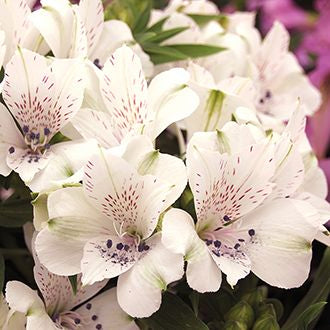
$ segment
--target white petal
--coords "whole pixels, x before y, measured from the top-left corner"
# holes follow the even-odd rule
[[[100,154],[92,158],[85,167],[84,190],[90,201],[96,208],[109,218],[109,222],[113,221],[117,228],[123,231],[133,231],[145,238],[151,235],[155,228],[160,214],[167,207],[165,204],[166,198],[170,190],[170,186],[151,175],[140,176],[135,169],[123,159],[114,156],[107,152],[100,150]]]
[[[99,151],[95,140],[83,141],[79,140],[74,142],[69,141],[60,143],[53,145],[51,149],[54,154],[54,156],[51,161],[44,170],[38,173],[28,185],[31,190],[36,192],[58,188],[65,184],[76,184],[83,179],[83,168],[90,157]]]
[[[87,38],[88,55],[90,55],[99,40],[101,34],[103,29],[103,24],[104,18],[102,1],[98,0],[83,0],[79,2],[78,11],[84,24],[85,29]]]
[[[272,189],[272,185],[269,181],[274,173],[273,154],[273,148],[268,144],[261,143],[255,145],[247,146],[240,152],[230,156],[226,154],[222,155],[220,153],[202,149],[195,145],[189,145],[187,155],[187,162],[189,183],[194,196],[195,206],[200,227],[211,227],[215,229],[230,219],[233,220],[249,212],[262,202],[270,193]]]
[[[271,285],[283,288],[291,288],[300,286],[308,278],[311,256],[312,258],[311,242],[314,238],[318,230],[318,223],[319,216],[316,210],[307,203],[302,201],[286,199],[281,199],[268,203],[251,213],[243,219],[241,231],[253,229],[254,234],[246,246],[246,252],[251,260],[251,270],[264,281]]]
[[[76,8],[70,5],[69,1],[65,0],[59,0],[55,1],[49,0],[42,0],[42,8],[33,12],[30,18],[35,27],[37,28],[51,49],[56,58],[61,58],[74,57],[78,55],[87,55],[87,39],[82,20]]]
[[[30,149],[23,149],[16,147],[11,147],[11,148],[7,156],[7,165],[12,169],[19,174],[23,181],[28,185],[37,173],[44,169],[51,160],[54,155],[51,151],[46,151],[43,155],[32,153]]]
[[[256,63],[260,71],[261,79],[272,79],[276,73],[285,57],[288,50],[289,42],[289,35],[283,25],[279,22],[275,22],[272,28],[268,33],[265,38],[259,51],[256,58]]]
[[[153,122],[147,130],[149,136],[154,139],[164,130],[170,125],[189,116],[197,108],[199,101],[197,94],[190,89],[187,85],[189,78],[189,73],[183,69],[179,68],[175,68],[158,74],[151,82],[148,89],[149,101],[149,111],[153,111],[149,115],[149,117]]]
[[[166,290],[167,285],[172,282],[180,279],[183,275],[183,260],[181,255],[169,252],[159,241],[154,248],[149,252],[127,272],[121,275],[118,280],[117,289],[118,303],[125,312],[134,317],[148,317],[160,308],[161,302],[161,296],[162,290]],[[159,237],[154,237],[155,241],[159,240]]]
[[[33,290],[26,285],[18,281],[9,281],[6,286],[6,301],[8,302],[9,306],[12,310],[31,315],[36,314],[41,314],[45,309],[44,305],[42,301],[38,296],[37,291]]]
[[[186,273],[188,285],[199,292],[205,292],[216,291],[220,288],[221,280],[221,272],[210,255],[204,241],[199,238],[195,230],[193,220],[188,213],[179,209],[172,209],[165,213],[162,223],[162,244],[171,252],[183,255],[188,263]]]
[[[116,134],[116,128],[113,120],[110,114],[105,112],[97,111],[89,109],[81,109],[72,120],[72,123],[75,128],[85,139],[95,138],[100,145],[105,148],[109,148],[119,145],[122,138],[121,131],[122,130],[118,130],[118,134]]]
[[[125,238],[121,238],[116,235],[108,235],[106,236],[100,236],[91,240],[85,245],[83,258],[81,262],[82,277],[83,285],[92,284],[100,280],[113,278],[127,271],[135,264],[142,254],[143,253],[138,252],[135,242],[126,242]]]
[[[108,59],[103,68],[104,76],[100,83],[100,86],[105,104],[113,119],[115,127],[120,133],[121,139],[129,132],[145,123],[147,116],[147,83],[143,73],[141,63],[139,59],[129,47],[123,46],[115,51],[112,56]]]
[[[117,300],[116,291],[116,287],[106,291],[94,298],[90,301],[77,309],[77,313],[87,320],[93,320],[91,327],[95,328],[99,323],[102,327],[102,329],[113,330],[137,330],[139,329],[132,318],[123,311],[118,304]]]
[[[49,271],[59,275],[73,275],[80,272],[80,263],[83,256],[83,249],[85,244],[91,239],[101,234],[110,235],[113,231],[112,224],[102,214],[92,207],[86,199],[81,187],[60,189],[56,191],[49,196],[48,203],[48,209],[50,221],[48,222],[48,226],[39,233],[36,240],[36,250],[42,264],[46,266]],[[66,251],[70,251],[69,255]]]

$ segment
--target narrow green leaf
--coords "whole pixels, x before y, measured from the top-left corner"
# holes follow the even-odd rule
[[[154,44],[148,43],[144,44],[143,43],[143,48],[149,55],[151,59],[154,64],[160,64],[174,61],[178,61],[187,59],[188,57],[184,54],[178,51],[167,46],[159,46]]]
[[[295,308],[283,326],[281,330],[292,330],[297,329],[296,325],[297,326],[299,319],[303,313],[305,313],[309,307],[319,302],[326,301],[330,291],[330,276],[329,278],[330,270],[330,248],[327,248],[324,253],[321,263],[315,275],[313,283],[309,291],[305,296]]]
[[[143,324],[148,326],[154,330],[180,330],[184,329],[195,330],[208,330],[208,327],[198,318],[196,316],[189,306],[182,301],[179,297],[166,291],[163,295],[162,304],[159,310],[150,317],[146,318],[140,320]]]
[[[225,48],[211,45],[201,44],[178,44],[174,45],[169,45],[168,47],[176,50],[184,54],[188,57],[191,58],[195,58],[213,55],[221,51],[225,50]]]
[[[315,304],[314,304],[306,309],[300,316],[297,321],[297,323],[294,329],[303,330],[307,330],[310,323],[316,319],[321,313],[324,307],[327,303],[328,302],[319,302]]]
[[[71,275],[73,276],[69,276],[69,280],[72,288],[72,290],[75,296],[77,293],[77,275]]]
[[[154,43],[160,43],[179,34],[180,33],[188,29],[188,27],[180,27],[171,29],[163,31],[162,31],[156,34],[156,32],[153,36],[146,40],[149,42]]]
[[[133,34],[134,35],[141,32],[145,30],[150,18],[151,11],[152,7],[152,1],[148,0],[144,0],[146,1],[141,1],[138,3],[140,8],[138,8],[138,13],[142,13],[138,15],[137,16],[137,17],[133,24],[132,28]]]
[[[65,136],[60,132],[57,133],[51,138],[50,143],[51,145],[62,142],[70,141],[71,139]]]
[[[159,21],[155,23],[146,30],[146,32],[153,32],[157,33],[161,31],[162,31],[163,26],[165,22],[166,22],[169,17],[168,15],[167,17],[165,17]]]
[[[4,258],[0,253],[0,291],[2,291],[4,286],[5,269],[5,263]]]

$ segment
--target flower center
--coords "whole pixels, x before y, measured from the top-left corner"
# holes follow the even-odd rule
[[[63,312],[59,314],[56,314],[53,318],[53,320],[55,324],[58,329],[73,330],[81,329],[88,325],[91,322],[87,319],[82,318],[81,315],[76,312],[72,311],[66,311],[68,312]]]
[[[39,154],[43,154],[50,147],[49,142],[52,136],[50,129],[46,127],[41,130],[31,129],[26,125],[25,124],[22,128],[26,145],[30,148],[33,153]]]

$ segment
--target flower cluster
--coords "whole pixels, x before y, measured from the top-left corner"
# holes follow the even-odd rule
[[[145,23],[145,33],[135,33],[127,22],[115,19],[105,20],[101,0],[81,0],[77,5],[65,0],[44,0],[32,11],[25,0],[0,0],[0,61],[4,74],[1,89],[3,101],[0,105],[0,174],[6,176],[15,171],[33,193],[34,233],[26,234],[35,263],[34,276],[40,294],[19,281],[8,281],[1,307],[3,329],[137,329],[134,318],[148,317],[160,308],[163,292],[185,276],[189,287],[201,293],[218,291],[224,278],[232,288],[251,272],[270,285],[282,288],[294,288],[302,285],[309,275],[313,239],[329,245],[328,232],[323,225],[330,217],[330,205],[326,202],[327,184],[305,135],[305,116],[314,114],[320,104],[320,94],[307,78],[294,56],[288,49],[289,35],[281,23],[276,21],[263,40],[255,26],[253,13],[235,13],[221,16],[215,5],[205,0],[188,1],[174,0],[163,10],[153,10]],[[176,138],[175,151],[163,154],[156,146],[161,138]],[[112,278],[118,278],[115,288],[103,289]],[[192,46],[212,52],[196,55]],[[151,41],[160,40],[160,46],[155,46]],[[164,60],[166,51],[171,60]]]

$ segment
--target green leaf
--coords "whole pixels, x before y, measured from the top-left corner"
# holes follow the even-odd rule
[[[158,34],[154,33],[154,35],[145,41],[155,43],[160,43],[188,29],[188,27],[177,27],[179,28],[175,28],[159,32]]]
[[[328,302],[318,302],[309,307],[302,313],[297,321],[297,324],[295,329],[302,330],[306,330],[310,328],[308,327],[310,323],[316,319],[321,313],[324,307],[327,303]]]
[[[3,290],[5,274],[5,264],[4,259],[2,255],[0,255],[0,291],[2,291]]]
[[[148,0],[144,0],[146,1],[139,1],[139,5],[138,12],[142,14],[138,15],[137,14],[137,19],[135,20],[133,25],[132,27],[133,35],[140,32],[145,30],[150,18],[151,11],[152,7],[152,1]]]
[[[176,44],[167,46],[178,51],[184,54],[189,58],[195,58],[213,55],[221,51],[225,50],[225,48],[211,45],[203,44]]]
[[[65,136],[60,132],[58,132],[51,138],[50,143],[51,145],[62,142],[71,141],[71,139]]]
[[[185,329],[194,330],[208,330],[208,328],[194,313],[187,304],[186,304],[177,296],[166,291],[163,295],[162,304],[159,310],[149,318],[140,319],[139,321],[146,326],[150,327],[154,330],[181,330]]]
[[[283,326],[281,330],[292,330],[299,329],[298,325],[301,317],[307,312],[310,307],[315,305],[315,313],[316,313],[318,306],[321,310],[321,305],[316,305],[318,302],[322,302],[326,301],[330,291],[330,248],[327,248],[324,253],[321,263],[315,275],[313,283],[310,289],[305,296],[299,303],[295,308]],[[318,314],[314,317],[316,317],[320,314]],[[308,314],[311,312],[309,310]],[[313,315],[315,315],[313,310]]]
[[[75,296],[77,293],[77,275],[71,275],[73,276],[69,276],[69,280],[72,288],[72,290]]]
[[[167,63],[167,62],[184,60],[188,58],[186,55],[178,51],[167,46],[160,46],[152,44],[146,43],[147,44],[143,44],[143,48],[149,55],[153,63],[156,64]]]
[[[146,30],[146,32],[152,32],[157,33],[161,31],[162,31],[163,26],[165,22],[166,22],[169,17],[168,15],[167,17],[165,17],[159,21],[155,23]]]

